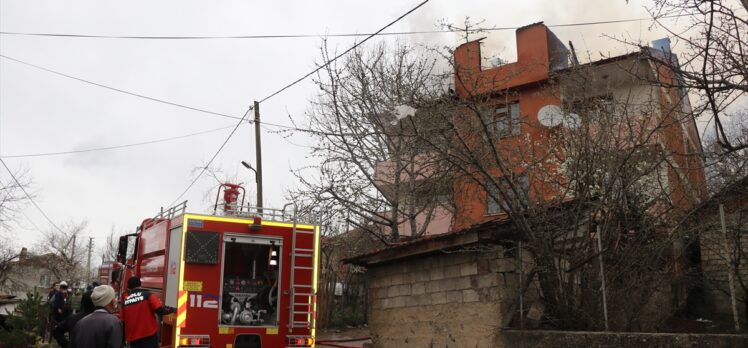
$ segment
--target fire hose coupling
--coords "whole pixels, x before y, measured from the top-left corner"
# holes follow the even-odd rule
[[[196,347],[210,347],[211,340],[209,335],[179,335],[179,348]]]

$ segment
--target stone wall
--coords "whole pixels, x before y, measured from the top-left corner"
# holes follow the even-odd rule
[[[514,259],[503,256],[503,251],[499,249],[488,252],[468,251],[437,254],[385,265],[369,266],[370,308],[368,321],[375,347],[491,347],[499,332],[503,315],[516,300],[518,278],[515,268]]]
[[[748,250],[748,211],[743,209],[739,210],[732,207],[726,207],[726,222],[727,236],[726,238],[720,222],[718,210],[702,219],[699,224],[702,267],[711,303],[718,312],[731,315],[731,304],[729,292],[728,272],[736,254],[745,254]],[[739,279],[748,279],[748,262],[740,260],[738,270],[740,277],[734,274],[734,284],[738,301],[744,296]],[[741,318],[745,315],[743,303],[737,302],[737,306],[741,314]]]
[[[533,331],[503,330],[492,347],[521,348],[540,347],[569,348],[575,347],[602,348],[626,348],[630,347],[645,348],[718,348],[748,347],[748,336],[744,335],[681,334],[647,333],[592,332],[541,331],[543,330]]]

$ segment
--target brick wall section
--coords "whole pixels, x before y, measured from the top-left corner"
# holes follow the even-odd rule
[[[489,347],[499,331],[503,314],[510,303],[516,300],[517,275],[514,259],[504,258],[501,250],[487,252],[459,252],[438,254],[384,265],[370,266],[369,271],[370,300],[369,323],[375,347]]]

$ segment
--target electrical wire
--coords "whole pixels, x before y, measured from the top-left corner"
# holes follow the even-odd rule
[[[133,147],[146,145],[170,141],[201,135],[231,128],[235,126],[222,127],[194,133],[171,137],[152,140],[134,143],[101,147],[78,150],[74,150],[55,152],[34,153],[14,155],[0,155],[0,158],[18,158],[41,157],[58,156],[63,155],[112,150]]]
[[[48,68],[8,56],[0,54],[0,58],[4,58],[16,62],[38,69],[48,72],[71,79],[125,94],[169,105],[209,114],[237,120],[241,120],[241,117],[230,115],[227,114],[189,106],[157,98],[152,97],[135,92],[128,91],[106,85],[96,82],[84,79]],[[291,126],[260,121],[260,123],[281,128],[303,132],[311,133],[315,134],[320,132],[309,129],[305,129]],[[247,123],[254,124],[254,120],[247,119]],[[11,156],[2,156],[6,158]]]
[[[328,34],[321,35],[313,34],[270,34],[218,36],[143,36],[109,35],[75,34],[0,31],[4,35],[29,36],[73,38],[127,39],[150,40],[204,40],[227,39],[276,39],[299,38],[345,37],[364,37],[371,36],[373,33],[350,33]],[[549,24],[548,27],[561,27],[584,26],[633,22],[647,20],[652,20],[652,18],[631,18],[628,19],[585,22],[556,24]],[[456,29],[429,30],[417,31],[383,32],[374,34],[378,36],[392,36],[434,34],[465,32],[465,30]],[[467,30],[472,33],[486,31],[497,31],[516,30],[522,26],[512,26],[510,27],[494,27],[481,29]],[[658,19],[672,18],[689,16],[692,14],[679,14],[659,17]]]
[[[277,95],[315,73],[333,62],[349,52],[355,49],[370,39],[407,16],[431,0],[425,0],[413,8],[389,23],[374,33],[359,42],[355,44],[345,51],[319,67],[304,75],[300,78],[290,83],[278,90],[272,93],[258,102],[261,103]],[[215,159],[220,153],[228,142],[233,136],[237,128],[239,127],[251,110],[253,110],[255,106],[251,106],[244,114],[232,131],[228,136],[209,161],[195,178],[181,194],[168,205],[170,207],[180,200],[195,184],[210,166]]]
[[[172,207],[177,202],[189,191],[205,172],[210,166],[223,149],[228,142],[233,136],[246,117],[254,108],[253,106],[250,106],[244,114],[239,121],[233,128],[231,132],[205,166],[203,166],[200,172],[181,194],[173,201],[167,207]]]
[[[1,157],[0,162],[6,170],[10,175],[14,182],[15,182],[25,195],[32,203],[36,208],[53,227],[61,233],[66,233],[59,227],[58,227],[44,211],[36,202],[32,197],[26,190],[7,165]]]
[[[20,212],[31,225],[35,231],[36,230],[38,232],[43,233],[41,229],[33,222],[25,212],[21,210]],[[8,189],[8,187],[1,179],[0,182],[0,187],[2,187],[4,189]],[[22,226],[21,226],[22,228],[24,227]]]
[[[337,56],[303,76],[264,98],[259,101],[261,103],[277,95],[307,78],[307,77],[311,76],[320,70],[326,67],[349,52],[355,49],[372,38],[385,30],[421,7],[426,4],[429,0],[425,0],[413,8],[389,23],[377,31],[369,35],[361,41],[355,44]]]
[[[113,87],[81,78],[71,75],[63,73],[44,67],[5,55],[0,54],[0,57],[9,60],[64,77],[114,91],[141,98],[177,107],[199,112],[232,119],[240,119],[240,117],[198,108],[161,99],[152,97],[138,93],[125,90]]]

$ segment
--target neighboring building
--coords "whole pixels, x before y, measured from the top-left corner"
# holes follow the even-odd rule
[[[480,40],[463,44],[454,51],[455,77],[454,98],[480,100],[497,138],[496,151],[514,160],[504,174],[497,168],[488,168],[491,177],[510,176],[523,198],[535,205],[560,207],[575,197],[561,195],[565,174],[564,153],[555,153],[559,160],[544,162],[529,169],[521,164],[533,161],[525,155],[552,151],[545,141],[555,130],[555,120],[538,119],[542,108],[551,105],[568,112],[610,112],[625,107],[635,134],[653,133],[643,143],[646,148],[665,157],[666,161],[657,165],[652,181],[672,207],[666,218],[678,219],[705,200],[707,194],[701,143],[685,92],[677,86],[677,77],[661,61],[674,61],[667,42],[657,41],[657,47],[586,64],[575,64],[573,55],[545,25],[537,23],[517,29],[517,62],[484,69],[481,64]],[[520,301],[518,288],[522,282],[522,266],[532,267],[532,261],[517,254],[518,233],[509,218],[505,204],[490,194],[491,186],[471,178],[455,177],[452,190],[453,210],[445,209],[424,237],[352,258],[346,261],[367,267],[370,287],[369,323],[376,346],[500,346],[499,330],[507,326],[531,326],[543,317],[543,305],[537,290]],[[667,289],[654,293],[642,306],[641,320],[636,323],[640,330],[652,330],[684,300],[680,289]],[[390,163],[384,162],[377,166],[377,176],[386,177]],[[592,100],[597,110],[580,110]],[[622,150],[632,145],[624,142],[619,145]],[[676,267],[674,272],[682,274],[684,267]],[[533,281],[522,287],[538,287]],[[590,241],[591,231],[585,229],[586,237]]]
[[[50,263],[58,262],[57,258],[54,254],[34,255],[28,252],[27,248],[22,248],[17,260],[10,264],[8,275],[5,280],[0,286],[0,293],[14,296],[18,299],[25,299],[28,292],[38,291],[42,293],[46,293],[51,284],[58,281],[49,267]]]
[[[669,41],[656,41],[661,49],[646,48],[642,51],[581,65],[570,65],[570,52],[542,22],[517,29],[517,61],[484,70],[481,64],[480,40],[461,44],[454,52],[455,76],[454,90],[458,98],[481,98],[499,134],[497,147],[504,157],[529,156],[525,153],[517,155],[509,151],[532,144],[536,153],[547,151],[542,141],[555,129],[546,126],[538,119],[539,111],[546,105],[558,106],[570,112],[578,112],[577,105],[585,101],[592,101],[605,112],[611,112],[616,108],[625,108],[630,121],[641,121],[643,125],[642,133],[648,131],[647,127],[661,127],[648,144],[653,148],[668,154],[668,165],[663,165],[659,175],[672,204],[681,212],[687,212],[705,199],[707,194],[701,143],[687,97],[682,89],[659,86],[655,83],[659,81],[664,85],[677,85],[676,79],[670,70],[654,61],[676,59],[669,53]],[[501,203],[489,197],[486,187],[472,179],[458,179],[454,182],[452,195],[445,195],[453,200],[455,212],[445,208],[435,209],[425,236],[459,230],[504,216]],[[550,163],[544,167],[527,170],[520,159],[513,161],[510,175],[531,202],[550,202],[559,198],[559,189],[548,183],[564,175],[558,163]],[[392,161],[378,163],[376,176],[381,179],[391,173]],[[408,226],[402,226],[403,235],[408,235]],[[506,175],[495,169],[492,175],[499,176]],[[596,110],[583,110],[587,112],[600,112]]]

